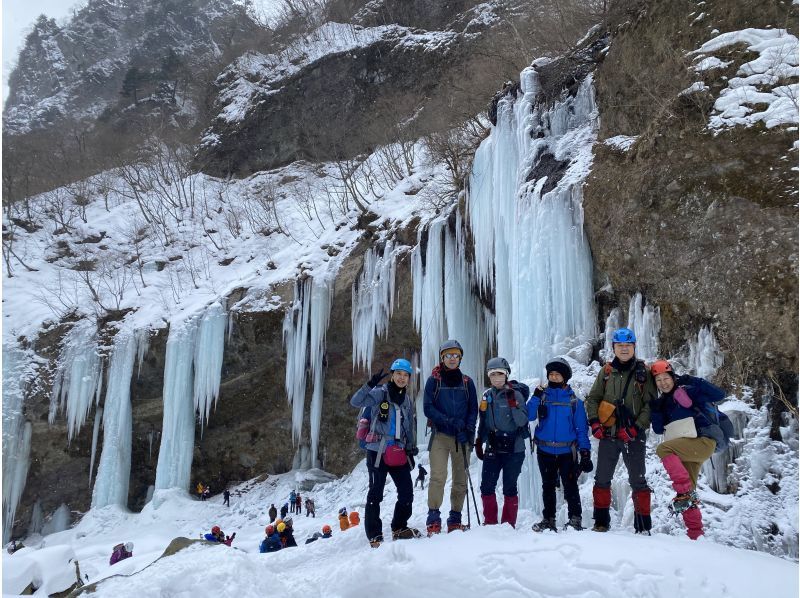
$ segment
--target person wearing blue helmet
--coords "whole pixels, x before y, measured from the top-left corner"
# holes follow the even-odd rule
[[[419,536],[419,531],[407,527],[408,520],[411,515],[413,499],[413,485],[410,473],[414,467],[414,457],[418,452],[416,445],[416,430],[414,406],[407,390],[413,368],[408,360],[399,357],[390,366],[390,380],[384,384],[380,382],[387,376],[382,369],[357,391],[349,401],[353,407],[370,407],[370,423],[365,439],[366,456],[369,475],[369,486],[364,515],[364,529],[371,546],[378,547],[383,541],[380,508],[387,476],[391,477],[397,489],[397,499],[391,524],[393,539],[405,539]]]
[[[612,339],[614,359],[603,366],[586,399],[585,405],[592,436],[599,441],[595,481],[593,490],[594,518],[594,531],[605,532],[610,528],[611,482],[620,454],[628,472],[634,508],[634,526],[637,533],[649,533],[651,528],[650,499],[651,492],[645,477],[645,432],[650,425],[651,401],[656,398],[656,387],[652,374],[643,362],[635,357],[636,336],[629,328],[620,328],[614,332]]]

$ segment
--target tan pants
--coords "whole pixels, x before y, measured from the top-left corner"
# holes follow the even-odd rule
[[[691,479],[693,487],[696,487],[698,476],[703,463],[711,457],[716,447],[716,441],[705,437],[698,437],[696,438],[678,438],[659,444],[656,448],[656,453],[660,460],[670,454],[676,455],[680,460],[686,469]]]
[[[430,461],[430,476],[428,496],[428,508],[439,510],[443,501],[444,488],[447,477],[448,458],[450,459],[452,474],[452,481],[450,499],[450,510],[458,512],[462,511],[467,489],[464,454],[461,446],[457,446],[455,437],[444,434],[440,432],[436,432],[432,442],[429,455]],[[466,456],[468,465],[472,446],[467,442]]]

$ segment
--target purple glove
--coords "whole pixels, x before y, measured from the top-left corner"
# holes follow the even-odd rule
[[[681,407],[688,408],[692,406],[692,401],[686,392],[682,387],[678,387],[673,394],[674,399]]]

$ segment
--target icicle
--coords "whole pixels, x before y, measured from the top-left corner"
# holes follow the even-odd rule
[[[152,451],[154,436],[154,431],[150,430],[148,434],[148,462],[152,462]]]
[[[697,340],[689,342],[689,369],[694,375],[704,378],[710,378],[714,376],[719,368],[723,365],[723,355],[713,332],[709,327],[704,326],[698,331]]]
[[[629,305],[627,327],[632,329],[636,336],[636,357],[650,362],[659,357],[658,350],[658,339],[661,324],[659,308],[649,304],[642,306],[643,299],[640,292],[631,298]]]
[[[18,348],[3,345],[2,380],[2,459],[3,533],[3,543],[8,542],[11,538],[16,510],[26,482],[29,464],[32,429],[31,423],[24,420],[24,402],[25,392],[24,383],[26,354]]]
[[[365,252],[362,272],[352,289],[352,309],[351,313],[353,350],[353,366],[362,365],[370,371],[376,337],[385,338],[394,306],[395,272],[395,259],[392,242],[387,241],[382,256],[374,248]]]
[[[97,407],[95,413],[93,425],[92,441],[89,476],[89,480],[91,484],[96,456],[97,443],[99,435],[99,431],[102,419],[103,411],[103,407]]]
[[[71,522],[71,512],[66,504],[61,504],[54,512],[48,521],[42,526],[42,535],[48,535],[69,529]]]
[[[616,330],[622,326],[622,313],[620,309],[615,307],[610,312],[605,322],[604,343],[604,347],[601,353],[601,357],[605,363],[613,360],[614,356],[612,341],[613,335]]]
[[[145,328],[136,331],[137,355],[137,379],[139,378],[144,358],[149,348],[149,341],[150,339],[149,330]]]
[[[228,314],[228,320],[226,340],[226,344],[230,343],[232,336],[234,328],[234,319],[235,313],[232,309]]]
[[[36,500],[32,509],[30,524],[28,530],[28,535],[40,534],[44,524],[44,517],[40,500]]]
[[[92,320],[82,320],[75,325],[64,338],[63,346],[54,380],[50,404],[49,423],[54,423],[57,411],[66,409],[68,441],[71,441],[80,430],[88,415],[100,383],[101,365],[97,349],[97,324]]]
[[[137,357],[137,334],[123,330],[115,336],[108,373],[108,381],[103,410],[103,444],[92,496],[92,509],[111,505],[127,506],[130,476],[132,443],[132,410],[130,398],[130,390],[134,364]]]
[[[288,310],[283,325],[283,334],[284,344],[287,349],[285,386],[288,402],[292,408],[292,436],[293,444],[297,445],[301,438],[305,399],[307,354],[308,350],[308,323],[309,319],[311,287],[313,283],[311,277],[302,282],[298,280],[295,284],[294,299],[292,307]]]
[[[313,389],[310,412],[311,444],[311,453],[310,457],[311,467],[319,467],[318,454],[319,439],[323,401],[325,348],[326,334],[329,322],[331,303],[331,294],[327,283],[315,281],[312,287],[311,307],[310,312],[310,368],[313,379]]]
[[[194,407],[199,416],[201,427],[207,422],[212,404],[218,400],[222,365],[224,353],[224,343],[227,318],[224,308],[220,303],[213,303],[206,311],[199,324],[195,342],[194,361]]]
[[[194,317],[182,322],[171,322],[166,351],[163,394],[164,409],[161,439],[156,472],[156,489],[179,488],[187,491],[189,486],[194,445],[194,418],[192,364],[193,360],[198,317]]]

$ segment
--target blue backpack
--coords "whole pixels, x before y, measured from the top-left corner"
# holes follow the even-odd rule
[[[709,423],[703,427],[703,432],[716,441],[715,455],[725,450],[729,447],[731,439],[736,435],[731,420],[725,413],[721,412],[716,404],[710,403],[705,403],[703,410],[695,406],[694,411]]]

